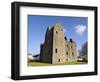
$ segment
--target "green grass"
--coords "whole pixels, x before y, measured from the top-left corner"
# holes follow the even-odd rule
[[[82,62],[72,61],[74,62],[69,62],[58,64],[52,64],[39,62],[28,62],[28,66],[49,66],[62,65],[72,65],[83,64],[87,64],[87,62]]]

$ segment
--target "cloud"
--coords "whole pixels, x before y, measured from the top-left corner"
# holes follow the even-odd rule
[[[75,30],[77,33],[77,34],[81,35],[85,32],[86,28],[86,26],[81,24],[76,26],[75,25]]]
[[[67,30],[66,29],[62,29],[64,30],[64,32],[65,34]]]

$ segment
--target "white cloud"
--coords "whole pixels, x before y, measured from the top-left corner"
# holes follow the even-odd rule
[[[85,32],[86,28],[86,26],[84,25],[80,25],[82,24],[75,26],[75,31],[80,35],[81,35]]]
[[[64,32],[65,34],[67,30],[66,29],[62,29],[64,30]]]

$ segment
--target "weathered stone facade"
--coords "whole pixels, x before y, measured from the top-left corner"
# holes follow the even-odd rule
[[[72,39],[68,40],[67,39],[65,35],[64,37],[64,32],[63,28],[59,22],[58,22],[52,27],[48,27],[45,35],[45,41],[42,45],[41,43],[40,50],[40,61],[43,62],[55,64],[64,63],[70,61],[76,61],[77,59],[77,57],[76,44]]]

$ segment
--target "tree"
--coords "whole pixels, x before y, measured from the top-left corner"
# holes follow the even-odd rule
[[[82,56],[87,56],[88,51],[87,47],[88,49],[88,44],[89,43],[85,42],[82,47]]]
[[[88,59],[88,43],[86,42],[82,45],[82,49],[79,50],[78,53],[79,51],[79,56],[84,60],[82,61],[86,61],[87,63]]]

